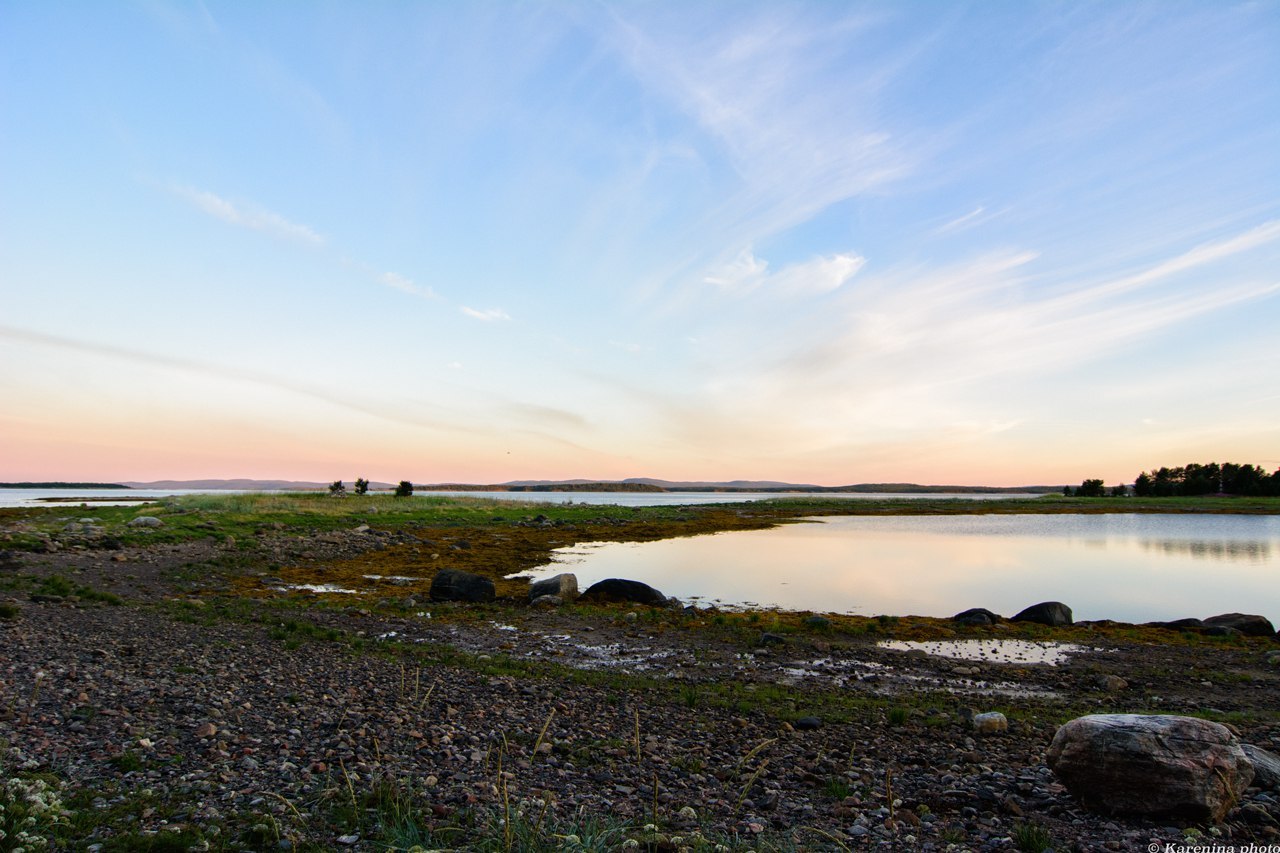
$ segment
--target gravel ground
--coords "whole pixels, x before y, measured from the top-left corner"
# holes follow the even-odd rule
[[[870,636],[737,634],[709,629],[713,614],[689,615],[682,629],[625,608],[598,612],[423,604],[391,613],[356,607],[297,607],[286,613],[254,601],[226,611],[191,598],[188,588],[225,546],[210,542],[123,551],[67,550],[7,560],[0,575],[11,580],[57,574],[124,599],[118,607],[80,595],[48,596],[14,581],[1,595],[17,612],[0,621],[0,733],[6,770],[53,774],[82,814],[74,849],[154,837],[202,839],[201,848],[385,850],[368,816],[341,811],[371,790],[409,789],[422,827],[458,827],[487,810],[528,807],[550,821],[595,814],[640,827],[656,821],[662,833],[633,836],[655,849],[678,849],[694,832],[747,847],[794,849],[1027,850],[1029,827],[1044,831],[1056,850],[1133,850],[1198,838],[1220,844],[1280,843],[1280,792],[1251,789],[1221,826],[1207,827],[1091,814],[1070,797],[1043,763],[1057,721],[1082,708],[1179,713],[1208,710],[1235,723],[1244,741],[1280,751],[1280,672],[1264,655],[1276,645],[1156,645],[1105,631],[1056,665],[987,657],[977,661],[882,647]],[[980,737],[969,722],[970,713],[997,709],[1011,717],[1009,732]],[[857,713],[824,714],[821,695],[865,700]],[[339,544],[292,542],[288,553],[314,561]],[[450,830],[451,846],[466,849],[482,837]],[[715,702],[733,684],[743,702]],[[680,685],[666,692],[642,688],[656,680]],[[503,661],[531,666],[508,675]],[[769,690],[786,687],[772,708]]]

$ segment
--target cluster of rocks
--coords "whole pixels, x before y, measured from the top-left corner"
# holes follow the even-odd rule
[[[599,581],[580,593],[576,576],[571,573],[561,573],[554,576],[530,582],[527,600],[532,607],[554,607],[579,599],[590,602],[630,603],[658,607],[679,606],[678,600],[669,598],[651,586],[638,581],[614,578]],[[432,600],[477,603],[495,601],[497,588],[492,580],[482,575],[453,569],[445,569],[437,572],[433,578],[429,593]]]
[[[1270,637],[1280,641],[1280,635],[1270,620],[1263,616],[1254,614],[1228,613],[1202,619],[1188,618],[1171,621],[1145,623],[1143,627],[1154,627],[1182,631],[1191,631],[1210,636],[1237,636]],[[1053,627],[1069,626],[1075,624],[1071,607],[1059,601],[1046,601],[1027,607],[1008,620],[1014,622],[1031,622]],[[963,626],[989,626],[1005,621],[1002,616],[984,608],[970,608],[954,615],[952,621]]]

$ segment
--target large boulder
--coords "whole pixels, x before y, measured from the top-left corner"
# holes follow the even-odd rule
[[[582,598],[589,601],[597,601],[635,603],[656,606],[663,606],[667,604],[667,597],[649,585],[637,581],[613,578],[604,580],[592,585],[582,594]]]
[[[1202,620],[1195,618],[1184,618],[1170,621],[1161,621],[1144,623],[1144,627],[1153,627],[1162,628],[1170,630],[1189,630],[1196,631],[1201,630],[1206,627]]]
[[[138,516],[128,522],[127,526],[135,528],[159,528],[164,526],[164,522],[161,519],[154,516]]]
[[[1236,738],[1224,725],[1193,717],[1125,714],[1088,715],[1070,721],[1059,729],[1045,755],[1048,765],[1069,790],[1090,809],[1106,813],[1126,813],[1220,821],[1235,804],[1254,776],[1254,768]]]
[[[571,601],[578,597],[579,592],[576,575],[569,573],[561,573],[549,578],[536,581],[530,584],[529,593],[530,602],[542,596],[557,596],[563,601]]]
[[[491,579],[476,574],[450,569],[443,569],[433,578],[430,590],[431,600],[438,601],[490,602],[495,599],[495,585]]]
[[[1054,627],[1073,625],[1072,610],[1062,602],[1049,601],[1036,604],[1024,609],[1014,616],[1011,621],[1022,621],[1042,624]]]
[[[997,624],[1003,621],[1001,616],[985,608],[970,608],[953,616],[952,621],[962,625],[971,626],[985,626]]]
[[[1205,625],[1211,627],[1219,627],[1233,629],[1247,636],[1271,636],[1275,634],[1276,630],[1272,623],[1265,617],[1258,615],[1235,613],[1217,615],[1203,620]]]

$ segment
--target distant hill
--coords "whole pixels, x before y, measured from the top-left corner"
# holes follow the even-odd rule
[[[757,481],[739,480],[714,482],[710,481],[668,481],[650,478],[628,478],[624,483],[639,483],[657,486],[665,490],[722,489],[748,490],[752,491],[781,489],[794,490],[828,489],[829,488],[810,484],[794,484],[778,481]]]
[[[126,489],[130,487],[124,484],[112,483],[62,482],[13,482],[11,483],[0,483],[0,488],[9,489]]]
[[[736,480],[726,481],[670,481],[652,478],[629,478],[621,481],[603,481],[584,479],[554,480],[521,480],[495,484],[471,484],[455,483],[415,484],[415,488],[422,491],[558,492],[563,491],[676,492],[702,491],[725,492],[782,492],[820,494],[824,493],[975,494],[1044,493],[1060,492],[1062,487],[1042,485],[1014,487],[947,485],[925,485],[910,483],[884,483],[826,486],[769,481]],[[78,484],[72,483],[0,484],[14,488],[122,488],[151,489],[315,491],[327,489],[329,483],[291,480],[239,479],[127,481],[123,484]],[[370,489],[377,491],[394,489],[393,483],[371,482]],[[355,481],[345,481],[350,489]]]
[[[164,480],[144,482],[128,481],[125,485],[131,488],[155,490],[172,489],[205,490],[232,490],[297,491],[326,490],[329,483],[287,480],[260,480],[243,478],[239,479],[176,480]],[[394,488],[394,484],[371,482],[370,489],[381,490]],[[354,480],[346,481],[349,489],[353,486]]]

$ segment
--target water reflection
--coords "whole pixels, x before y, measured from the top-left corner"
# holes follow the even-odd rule
[[[1272,556],[1270,543],[1263,541],[1192,541],[1141,539],[1139,544],[1143,549],[1159,551],[1168,554],[1185,554],[1197,559],[1228,561],[1241,561],[1257,563],[1269,561]]]
[[[1079,619],[1112,619],[1140,622],[1241,611],[1280,617],[1280,584],[1276,584],[1274,555],[1280,552],[1280,516],[1161,515],[1030,515],[835,517],[762,531],[750,531],[641,543],[585,543],[561,552],[543,574],[574,570],[582,586],[610,576],[646,581],[669,595],[824,612],[948,616],[973,605],[1010,615],[1039,600],[1064,600]]]
[[[977,662],[996,663],[1045,664],[1053,666],[1063,661],[1071,654],[1085,650],[1082,646],[1062,643],[1041,643],[1017,640],[973,640],[956,641],[910,641],[888,640],[879,643],[879,647],[908,652],[917,651],[936,656]]]

